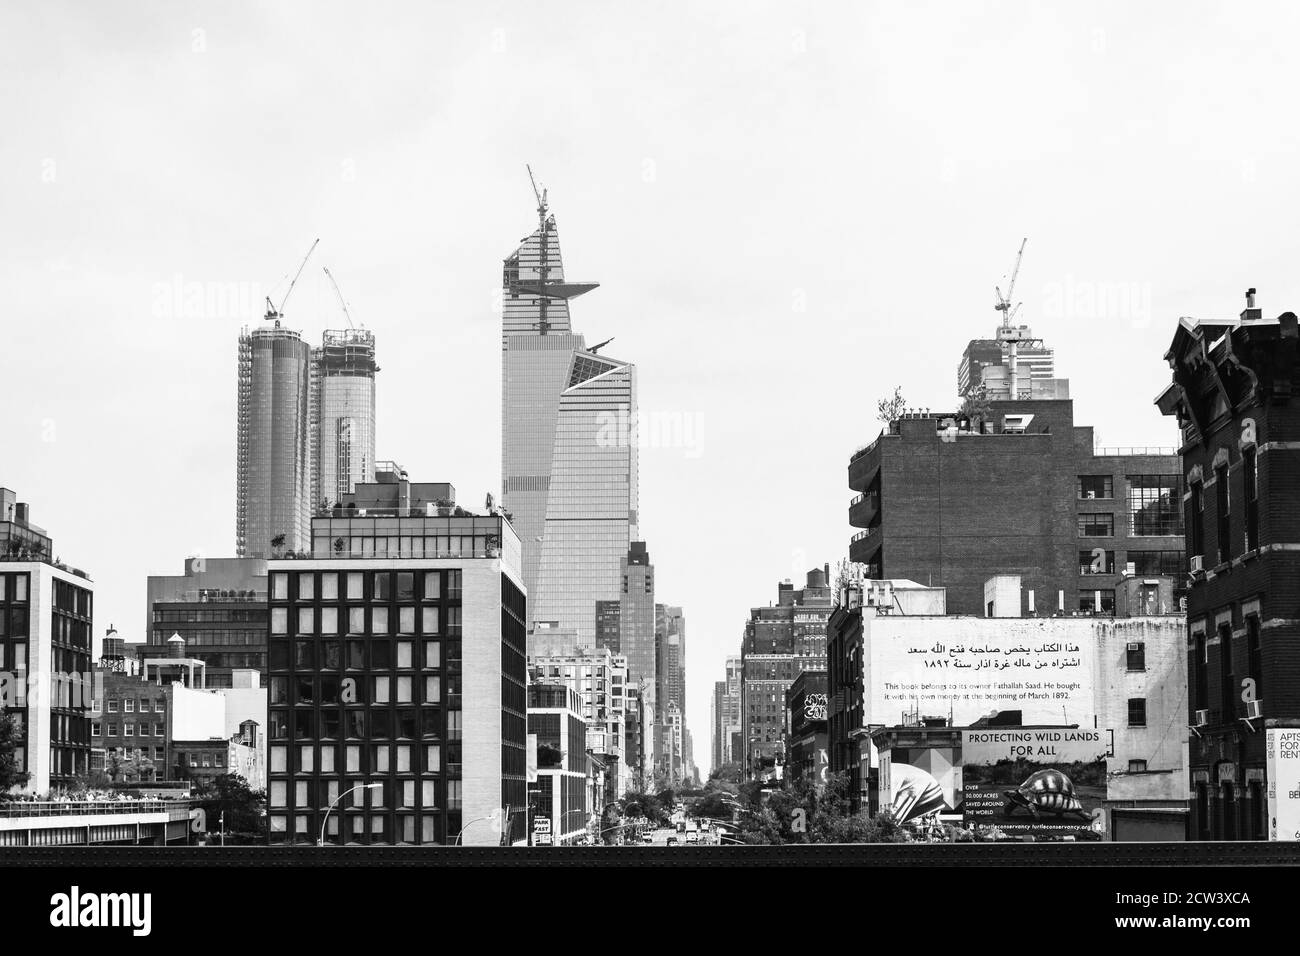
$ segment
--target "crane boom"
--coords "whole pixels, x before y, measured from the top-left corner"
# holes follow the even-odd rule
[[[338,299],[348,323],[349,329],[356,329],[349,311],[347,305],[335,280],[329,269],[325,266],[324,273],[329,279]]]
[[[994,309],[1003,313],[1002,327],[1009,327],[1015,311],[1012,306],[1012,300],[1014,289],[1021,263],[1025,246],[1027,242],[1027,237],[1022,240],[1011,275],[1007,292],[1004,296],[999,287],[995,288],[996,303]]]
[[[279,314],[283,314],[283,309],[299,278],[310,256],[319,242],[319,238],[317,238],[309,249],[291,283],[277,311]]]

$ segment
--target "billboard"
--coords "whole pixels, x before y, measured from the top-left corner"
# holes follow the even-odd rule
[[[868,650],[864,664],[868,710],[866,724],[898,725],[913,715],[950,717],[953,726],[969,725],[997,711],[1020,710],[1022,724],[1093,726],[1095,710],[1093,673],[1097,633],[1091,619],[1045,618],[908,617],[899,615],[864,615],[864,642]]]
[[[965,826],[983,838],[1031,838],[1036,840],[1097,839],[1105,832],[1106,757],[1113,749],[1112,732],[1088,728],[1051,727],[968,728],[962,732],[962,763],[963,815]]]
[[[913,748],[896,747],[880,753],[879,778],[879,796],[881,808],[889,808],[898,823],[926,823],[925,817],[939,818],[961,811],[963,794],[961,761],[954,747],[935,747]]]
[[[1266,727],[1266,743],[1267,793],[1269,820],[1269,839],[1279,841],[1300,841],[1300,728],[1284,728]]]

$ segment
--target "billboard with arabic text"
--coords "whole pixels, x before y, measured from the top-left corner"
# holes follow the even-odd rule
[[[1094,726],[1094,661],[1098,638],[1093,618],[1035,618],[864,616],[866,724],[898,725],[914,715],[951,717],[954,725],[969,725],[997,711],[1020,711],[1023,724]]]

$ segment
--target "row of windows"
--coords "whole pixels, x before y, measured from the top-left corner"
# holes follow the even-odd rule
[[[165,725],[160,723],[151,724],[143,723],[138,725],[134,722],[126,722],[121,725],[121,736],[137,736],[136,727],[139,726],[139,736],[149,736],[151,725],[153,736],[160,737],[165,737]],[[119,737],[119,724],[110,721],[106,726],[106,737]],[[101,722],[91,722],[91,737],[101,737]]]
[[[411,606],[398,607],[396,616],[392,615],[388,606],[370,607],[355,606],[342,608],[305,606],[297,608],[292,618],[289,607],[272,608],[270,634],[275,635],[288,635],[291,619],[296,625],[294,634],[338,634],[341,620],[347,624],[344,633],[389,635],[395,618],[398,634],[416,634],[417,609],[419,613],[419,633],[431,635],[441,634],[441,619],[444,609],[437,606],[418,608]],[[461,608],[457,606],[445,607],[448,630],[461,627]]]
[[[413,739],[442,737],[443,710],[429,708],[418,710],[411,708],[393,710],[385,708],[361,709],[330,709],[318,710],[272,710],[269,714],[269,739],[273,741],[347,739]],[[447,739],[461,740],[463,710],[446,710]]]
[[[0,603],[10,602],[23,603],[28,602],[29,575],[25,573],[11,574],[0,574]]]
[[[1132,565],[1132,573],[1137,576],[1153,576],[1160,575],[1178,577],[1182,575],[1184,568],[1184,556],[1182,551],[1174,550],[1148,551],[1130,551],[1125,552],[1126,562]],[[1079,571],[1080,575],[1116,573],[1116,551],[1100,549],[1079,550]]]
[[[125,698],[120,700],[115,697],[108,697],[105,702],[107,713],[118,713],[120,704],[121,712],[128,713],[138,712],[143,713],[153,712],[160,713],[165,712],[165,700],[161,698],[152,699],[146,698]]]
[[[390,844],[395,838],[402,843],[414,844],[418,841],[421,845],[439,845],[443,843],[441,814],[427,810],[422,813],[398,813],[395,820],[388,814],[366,814],[354,812],[330,814],[325,824],[327,837],[339,838],[341,827],[346,830],[348,843]],[[313,841],[318,839],[321,822],[315,815],[298,814],[291,817],[281,814],[271,814],[269,818],[272,843],[283,842],[288,836],[291,822],[295,838]]]
[[[462,576],[460,570],[431,571],[301,572],[291,575],[287,572],[271,573],[270,596],[272,601],[286,601],[290,599],[290,586],[292,577],[293,595],[298,601],[320,600],[324,601],[355,600],[410,602],[416,600],[417,589],[423,601],[459,600],[462,592]]]
[[[293,773],[309,773],[362,772],[366,770],[375,773],[441,773],[443,769],[442,744],[406,745],[373,744],[365,746],[352,744],[343,746],[340,760],[339,746],[308,744],[293,747],[271,746],[269,772],[273,774],[289,773],[288,763],[291,750],[294,757]],[[458,773],[460,768],[460,745],[448,745],[449,770],[453,763]],[[362,767],[363,757],[368,757],[368,766]]]
[[[460,665],[461,642],[457,640],[437,641],[422,641],[372,639],[367,641],[353,640],[340,640],[276,642],[268,650],[270,670],[274,673],[289,670],[291,661],[294,670],[303,671],[404,669],[417,667],[440,668],[443,657],[443,645],[446,645],[446,662],[449,669]],[[423,652],[419,664],[414,663],[422,645]]]
[[[360,682],[352,678],[325,676],[318,678],[299,676],[290,681],[287,677],[272,677],[268,683],[269,702],[274,705],[285,704],[307,705],[324,704],[366,704],[415,703],[413,696],[417,688],[423,688],[422,700],[418,703],[437,704],[442,702],[442,687],[443,677],[435,675],[424,676],[422,681],[411,676],[397,676],[377,675],[362,678]],[[454,706],[459,703],[461,680],[460,675],[447,675],[448,703]],[[293,692],[293,701],[288,700],[290,688]]]
[[[1258,464],[1256,448],[1250,447],[1242,451],[1241,466],[1244,500],[1242,504],[1243,548],[1245,552],[1256,550],[1260,545]],[[1229,466],[1225,463],[1215,469],[1215,487],[1217,554],[1218,563],[1228,563],[1232,558],[1232,497],[1229,479]],[[1192,483],[1187,508],[1188,545],[1190,554],[1205,557],[1205,496],[1203,482]]]
[[[263,623],[268,619],[265,607],[231,609],[189,608],[191,607],[177,608],[160,607],[156,605],[153,614],[153,621],[157,623]]]

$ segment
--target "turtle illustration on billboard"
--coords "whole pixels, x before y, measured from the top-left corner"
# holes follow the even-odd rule
[[[1054,769],[1047,769],[1032,773],[1019,788],[1002,792],[1005,799],[1004,815],[1009,817],[1018,809],[1027,810],[1036,821],[1042,813],[1052,814],[1059,818],[1069,814],[1076,814],[1085,821],[1091,819],[1076,795],[1074,785],[1066,774]]]

